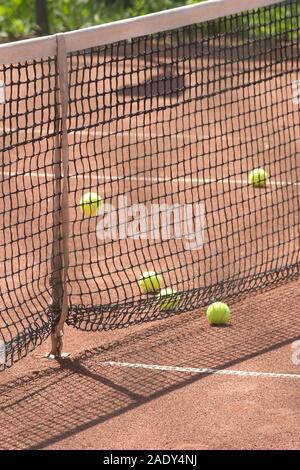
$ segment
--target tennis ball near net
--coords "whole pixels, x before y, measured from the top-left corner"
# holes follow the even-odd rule
[[[143,293],[153,293],[159,290],[161,286],[162,280],[162,276],[158,274],[154,271],[150,271],[148,272],[144,272],[142,276],[140,277],[138,282],[140,287]]]
[[[180,302],[180,296],[177,292],[177,291],[171,288],[166,288],[161,290],[157,297],[160,301],[160,310],[165,311],[171,310],[175,310],[178,306]]]
[[[257,168],[252,170],[249,174],[249,184],[253,185],[256,188],[261,188],[265,187],[269,180],[269,176],[267,172],[262,168]]]
[[[208,307],[207,310],[206,314],[208,322],[212,325],[223,325],[229,322],[231,314],[230,309],[227,304],[220,302],[215,302]]]
[[[95,216],[98,214],[99,210],[102,206],[103,202],[101,197],[96,193],[86,193],[81,197],[80,202],[80,206],[85,216]]]

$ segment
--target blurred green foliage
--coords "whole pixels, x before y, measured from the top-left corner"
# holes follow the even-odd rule
[[[67,31],[140,15],[199,2],[200,0],[47,0],[48,17],[50,33]],[[0,9],[0,36],[6,38],[16,38],[32,36],[39,33],[39,29],[36,24],[36,0],[1,0]],[[300,2],[285,6],[278,6],[268,10],[264,18],[259,10],[254,13],[246,20],[250,20],[251,28],[250,34],[254,36],[270,37],[283,31],[287,31],[287,37],[292,38],[297,37],[300,25],[293,13],[292,8],[297,9],[298,17],[300,16]],[[238,17],[236,24],[226,19],[223,24],[216,23],[219,30],[233,30],[241,25],[242,17]],[[267,26],[261,26],[264,22]]]
[[[77,29],[90,26],[149,13],[193,3],[197,3],[198,0],[48,0],[47,4],[50,29],[50,33],[60,32]],[[2,37],[15,38],[31,36],[36,34],[38,30],[36,23],[36,9],[35,0],[1,0],[0,9],[0,34]]]
[[[31,0],[1,0],[0,9],[0,35],[7,37],[22,37],[30,35],[34,31],[35,27],[35,3]]]

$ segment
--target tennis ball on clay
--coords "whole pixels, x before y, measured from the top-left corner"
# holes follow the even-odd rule
[[[102,198],[96,193],[86,193],[81,197],[80,202],[80,206],[85,216],[96,216],[98,213],[103,203]]]
[[[206,314],[208,322],[212,325],[223,325],[229,322],[231,314],[230,309],[227,304],[220,302],[215,302],[208,307],[207,310]]]
[[[144,272],[142,276],[140,278],[138,282],[141,289],[143,293],[152,293],[157,291],[160,289],[162,281],[162,276],[158,274],[154,271],[150,271],[148,272]]]
[[[157,297],[160,301],[160,310],[166,311],[169,310],[175,310],[178,306],[180,302],[180,296],[177,292],[177,291],[171,288],[166,288],[161,290]]]
[[[267,172],[267,171],[262,168],[257,168],[252,170],[249,174],[249,184],[251,184],[256,188],[261,188],[265,187],[269,180],[269,176]]]

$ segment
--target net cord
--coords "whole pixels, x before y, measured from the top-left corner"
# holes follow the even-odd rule
[[[179,28],[193,24],[200,23],[243,12],[248,10],[282,3],[282,0],[252,0],[251,3],[238,0],[210,0],[205,2],[177,8],[167,10],[138,17],[136,17],[64,33],[66,48],[67,53],[85,49],[109,44],[120,41],[157,33]],[[2,45],[0,47],[0,64],[15,63],[55,55],[57,42],[56,35],[39,38],[35,38]]]

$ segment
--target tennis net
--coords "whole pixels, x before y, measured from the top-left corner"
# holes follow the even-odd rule
[[[0,47],[0,80],[5,84],[5,102],[2,106],[1,133],[2,144],[0,220],[4,228],[1,244],[1,330],[8,364],[25,354],[51,333],[60,316],[63,293],[62,268],[67,268],[66,288],[68,304],[67,324],[85,330],[110,330],[165,317],[199,308],[216,299],[225,300],[293,278],[299,274],[299,208],[300,170],[298,160],[300,127],[298,96],[300,5],[298,1],[252,1],[250,9],[233,0],[215,0],[201,4],[62,35],[65,46],[66,81],[62,79],[57,61],[59,50],[57,38],[53,37]],[[154,271],[161,276],[161,287],[176,290],[170,298],[142,292],[138,281],[143,272]],[[80,207],[81,196],[96,192],[104,203],[96,216],[88,216]],[[257,188],[248,182],[249,173],[256,168],[264,168],[270,176],[266,186]],[[62,157],[63,149],[68,159],[68,209],[62,203],[63,166]],[[64,122],[61,100],[62,85],[68,90],[68,111]],[[68,257],[62,251],[67,219]],[[68,144],[63,145],[63,124]]]

